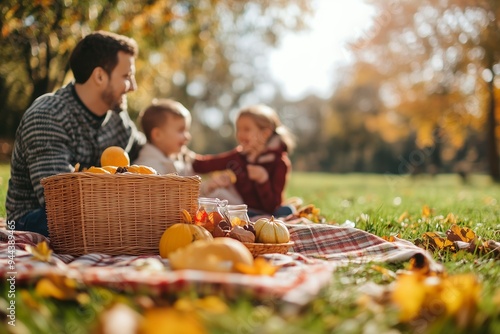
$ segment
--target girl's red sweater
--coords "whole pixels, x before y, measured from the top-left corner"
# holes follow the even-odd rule
[[[259,155],[253,163],[248,161],[246,155],[242,152],[240,147],[227,152],[215,155],[197,155],[193,163],[193,170],[197,173],[203,174],[219,170],[231,169],[237,176],[235,187],[245,203],[251,209],[259,210],[270,214],[283,203],[283,199],[285,186],[291,170],[291,164],[284,144],[281,141],[279,145],[268,146],[267,150]],[[259,165],[266,169],[269,175],[268,181],[260,184],[249,179],[247,169],[249,164]]]

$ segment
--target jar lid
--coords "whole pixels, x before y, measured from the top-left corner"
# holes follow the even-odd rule
[[[234,211],[247,210],[248,208],[249,207],[245,204],[238,204],[236,205],[227,205],[227,210],[230,211]]]

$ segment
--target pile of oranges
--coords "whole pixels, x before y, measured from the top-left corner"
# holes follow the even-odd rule
[[[82,171],[86,172],[100,174],[109,174],[132,173],[141,174],[154,175],[158,174],[154,168],[148,166],[140,165],[130,165],[130,159],[128,153],[122,148],[118,146],[111,146],[106,148],[101,155],[100,161],[101,163],[101,167],[94,166]],[[79,172],[79,163],[75,167],[75,172]]]

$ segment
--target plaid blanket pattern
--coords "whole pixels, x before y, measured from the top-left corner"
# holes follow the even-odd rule
[[[404,261],[419,253],[423,254],[433,261],[425,251],[404,240],[390,242],[369,233],[353,228],[346,228],[312,223],[302,219],[287,223],[294,246],[288,254],[269,254],[265,256],[272,264],[280,266],[280,270],[272,277],[246,275],[234,273],[215,273],[192,270],[174,271],[170,269],[168,261],[156,255],[146,256],[114,256],[94,253],[77,257],[63,254],[53,254],[49,263],[35,260],[25,248],[29,245],[33,246],[40,242],[50,240],[37,233],[10,231],[0,228],[0,276],[16,275],[16,282],[31,282],[47,274],[58,274],[73,278],[87,285],[102,286],[122,291],[149,291],[156,294],[176,293],[193,289],[204,293],[213,292],[221,292],[230,297],[242,294],[250,294],[256,298],[269,299],[279,299],[294,304],[301,305],[306,303],[330,282],[332,273],[337,264],[345,262],[369,262]],[[10,259],[15,261],[15,270],[10,270],[8,264]],[[9,233],[14,236],[15,243],[9,242]],[[15,256],[10,255],[13,246],[15,250]]]
[[[397,238],[395,242],[389,242],[377,236],[355,228],[347,227],[341,227],[323,224],[308,223],[303,221],[297,221],[299,222],[286,224],[290,232],[291,240],[294,241],[293,251],[310,257],[339,262],[352,262],[356,263],[377,262],[399,262],[407,260],[418,253],[423,254],[433,263],[430,254],[406,240]]]

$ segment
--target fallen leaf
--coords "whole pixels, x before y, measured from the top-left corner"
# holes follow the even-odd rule
[[[395,286],[392,292],[391,299],[400,309],[400,319],[403,323],[427,317],[426,320],[432,320],[428,318],[431,314],[433,318],[454,317],[460,327],[464,328],[473,321],[481,293],[481,286],[475,276],[470,274],[458,275],[441,277],[435,276],[429,276],[417,274],[406,273],[399,276],[395,283]]]
[[[81,293],[77,290],[77,284],[75,280],[59,275],[47,275],[38,281],[35,287],[35,292],[40,296],[46,298],[53,298],[61,300],[76,300],[82,304],[85,304],[89,298],[87,294]]]
[[[474,242],[477,238],[475,232],[467,227],[459,227],[459,226],[455,224],[454,223],[446,233],[447,237],[450,241],[462,241],[468,243]]]
[[[37,260],[44,262],[50,262],[52,251],[48,245],[47,242],[43,241],[34,246],[28,245],[26,248],[27,251],[32,254],[33,257]]]
[[[435,232],[427,232],[423,234],[423,241],[422,239],[423,246],[428,249],[433,250],[431,251],[449,249],[455,251],[455,246],[453,242]]]
[[[397,223],[400,223],[404,221],[405,219],[409,218],[409,213],[406,211],[402,213],[399,217],[397,221],[399,222]]]
[[[419,314],[426,297],[426,293],[425,288],[422,282],[423,281],[423,277],[419,275],[408,275],[400,275],[397,280],[391,296],[392,301],[399,307],[400,311],[399,317],[402,322],[406,322],[416,318]]]
[[[429,218],[430,217],[432,212],[431,208],[427,205],[424,205],[422,208],[422,217],[427,218]]]
[[[169,307],[155,307],[144,311],[144,316],[141,322],[139,332],[141,334],[162,334],[166,333],[187,334],[198,334],[207,333],[207,332],[200,322],[199,318],[192,312],[181,311],[175,308]]]
[[[452,213],[448,213],[448,214],[444,220],[445,223],[454,224],[456,224],[457,220],[456,216]]]
[[[280,267],[271,265],[268,261],[263,258],[255,258],[253,265],[247,265],[243,263],[237,263],[234,265],[234,269],[239,272],[244,274],[253,275],[260,275],[273,276],[277,271]]]
[[[392,236],[382,236],[382,240],[383,239],[389,242],[396,242],[398,237],[399,238],[400,238],[400,234],[398,234],[394,236],[390,235]]]

